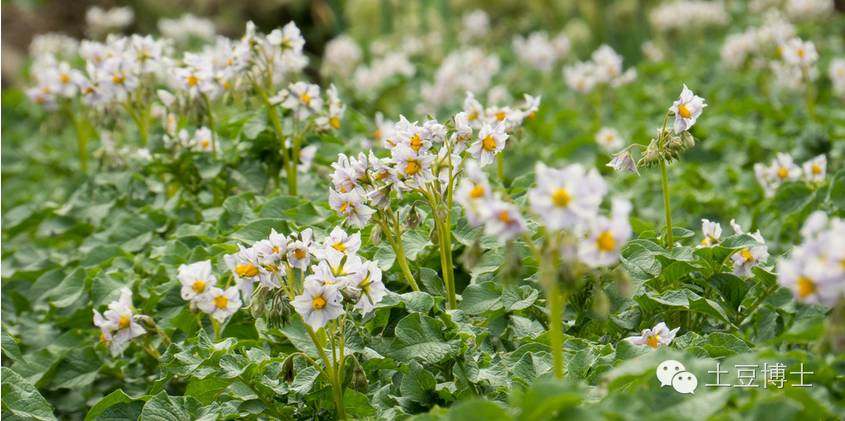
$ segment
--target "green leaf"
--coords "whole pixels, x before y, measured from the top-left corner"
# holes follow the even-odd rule
[[[85,417],[85,421],[90,421],[100,419],[100,415],[104,413],[106,410],[131,403],[136,401],[136,400],[127,395],[122,389],[118,389],[98,401],[88,412]]]
[[[448,421],[480,420],[491,421],[508,421],[512,419],[499,404],[491,401],[476,398],[463,401],[450,408],[449,412],[445,418]]]
[[[435,390],[436,385],[436,381],[434,377],[430,372],[415,361],[412,361],[409,366],[409,371],[404,375],[400,384],[400,391],[403,397],[419,403],[424,404],[429,402]]]
[[[191,396],[204,405],[211,404],[232,382],[231,380],[212,377],[209,377],[204,379],[195,379],[188,383],[185,393],[186,396]]]
[[[459,348],[458,340],[446,340],[443,334],[444,324],[436,319],[417,313],[413,313],[400,320],[395,327],[395,337],[388,352],[390,356],[401,361],[409,361],[416,359],[425,364],[432,364],[437,363],[450,356],[456,355]]]
[[[467,287],[462,294],[462,299],[459,305],[460,309],[471,315],[477,315],[494,310],[498,310],[502,308],[501,293],[496,283],[489,281],[478,284],[474,284]]]
[[[374,416],[376,412],[375,408],[370,405],[370,401],[366,395],[353,389],[347,388],[344,390],[343,403],[347,415],[357,418],[365,418]]]
[[[514,395],[514,404],[520,408],[520,413],[517,419],[521,421],[537,421],[553,419],[556,414],[568,408],[574,407],[581,403],[583,394],[575,386],[558,380],[550,379],[544,379],[536,382],[526,391]]]
[[[55,420],[52,407],[32,384],[26,382],[23,378],[10,368],[2,367],[0,370],[0,375],[2,375],[2,404],[4,412],[7,411],[13,415],[24,419],[41,420]]]
[[[285,221],[277,219],[258,219],[246,225],[230,235],[231,239],[251,244],[259,240],[266,239],[270,234],[272,229],[274,229],[278,232],[289,232],[289,227]]]
[[[190,397],[169,396],[166,392],[162,391],[150,399],[144,406],[141,413],[141,418],[145,421],[193,421],[194,415],[199,406],[196,400]]]
[[[23,358],[20,349],[16,340],[11,336],[9,334],[5,329],[0,330],[0,338],[2,338],[2,352],[9,358],[13,361],[21,360]]]

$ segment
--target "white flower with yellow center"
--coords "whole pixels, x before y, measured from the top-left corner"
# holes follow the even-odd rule
[[[246,248],[242,245],[239,245],[239,252],[232,254],[224,255],[224,262],[233,275],[236,281],[243,292],[245,297],[251,296],[254,281],[259,280],[260,270],[260,260],[257,251],[254,247]]]
[[[786,153],[778,153],[769,170],[770,172],[770,178],[775,181],[776,187],[785,182],[799,180],[802,174],[801,168],[794,163],[792,156]]]
[[[702,97],[696,96],[684,83],[679,99],[675,101],[669,110],[673,112],[675,117],[673,128],[675,133],[680,133],[690,129],[695,123],[707,105]]]
[[[644,329],[639,336],[634,336],[624,339],[628,342],[637,345],[645,345],[655,349],[661,346],[669,345],[674,338],[680,327],[670,330],[664,322],[660,322],[654,327],[650,329]]]
[[[287,250],[287,260],[292,267],[304,270],[309,266],[312,249],[313,233],[311,229],[307,228],[297,235],[291,235],[288,241]]]
[[[797,300],[832,307],[845,295],[845,221],[838,218],[829,219],[822,211],[816,211],[807,218],[801,230],[802,243],[794,247],[789,256],[780,258],[777,264],[778,284],[791,290]]]
[[[472,126],[471,126],[466,113],[462,111],[454,116],[454,130],[450,138],[450,142],[452,143],[453,153],[460,153],[467,149],[469,142],[472,138],[473,130]]]
[[[213,286],[204,297],[204,299],[198,302],[197,306],[200,310],[209,315],[219,322],[223,322],[238,310],[242,304],[239,292],[235,285],[224,290]]]
[[[578,259],[593,268],[613,265],[619,261],[621,247],[630,239],[632,232],[628,217],[631,207],[630,201],[618,199],[614,200],[611,218],[600,215],[594,218],[588,225],[588,235],[578,246]]]
[[[741,277],[747,277],[751,275],[751,270],[753,267],[766,262],[769,256],[768,249],[765,240],[759,230],[749,235],[758,243],[744,247],[732,255],[733,269],[734,274]],[[732,219],[730,224],[736,234],[744,234],[742,228]]]
[[[315,121],[317,128],[321,130],[336,130],[341,128],[342,119],[346,109],[346,105],[340,100],[337,89],[332,83],[326,91],[327,101],[328,106],[327,110],[318,117]]]
[[[103,315],[95,309],[93,319],[94,323],[101,331],[101,340],[107,343],[113,355],[120,354],[129,344],[132,339],[146,333],[145,329],[139,324],[135,320],[132,308],[132,292],[127,288],[122,288],[118,299],[108,305],[108,308]]]
[[[790,65],[808,67],[814,64],[818,59],[818,54],[814,45],[811,41],[804,41],[799,38],[793,38],[780,45],[780,49],[783,60]]]
[[[582,93],[590,93],[598,82],[596,75],[596,68],[593,63],[585,62],[580,62],[571,66],[565,67],[563,71],[568,86],[577,92]]]
[[[485,227],[485,233],[500,240],[510,240],[526,231],[526,227],[525,222],[516,205],[493,199],[486,204],[486,210],[484,211]]]
[[[337,251],[347,255],[353,255],[357,253],[361,245],[361,238],[360,233],[349,234],[339,226],[336,226],[326,238],[324,242],[324,247],[330,247]]]
[[[605,152],[614,153],[620,150],[625,145],[625,141],[621,135],[616,129],[607,127],[602,127],[596,135],[595,139]]]
[[[485,114],[485,110],[481,103],[477,100],[472,92],[467,91],[463,106],[463,111],[466,115],[467,123],[474,129],[480,129],[483,123]]]
[[[320,95],[320,89],[318,85],[314,84],[310,84],[303,82],[295,82],[288,87],[288,93],[281,102],[281,106],[285,108],[293,111],[295,117],[299,120],[305,120],[310,116],[322,110],[323,104],[323,100]]]
[[[825,178],[826,174],[827,161],[826,156],[822,154],[815,157],[802,165],[804,180],[811,182],[823,182]]]
[[[329,204],[337,213],[345,218],[348,223],[355,227],[362,228],[367,224],[375,210],[364,204],[365,198],[358,189],[345,193],[340,193],[330,189],[329,200]]]
[[[359,310],[365,315],[371,312],[375,307],[387,294],[386,288],[382,281],[382,271],[375,262],[370,261],[366,261],[356,268],[356,272],[350,275],[347,283],[347,287],[355,291],[358,296],[358,300],[354,307]]]
[[[482,223],[486,210],[486,203],[493,198],[493,192],[485,174],[475,160],[467,160],[465,164],[463,175],[455,193],[457,202],[464,208],[467,220],[471,225],[478,225]]]
[[[838,58],[832,60],[829,67],[828,74],[832,84],[834,92],[841,97],[845,97],[845,58]]]
[[[405,183],[411,187],[421,187],[434,180],[431,168],[434,160],[434,156],[428,153],[418,154],[408,147],[400,143],[390,151],[395,164],[396,173],[400,175]]]
[[[549,229],[554,230],[572,228],[584,221],[588,221],[597,214],[598,208],[607,190],[607,185],[595,169],[587,170],[579,164],[574,164],[558,169],[551,169],[539,161],[535,168],[535,177],[537,186],[529,191],[528,195],[531,208],[534,213],[542,219],[544,225]]]
[[[201,152],[209,153],[213,151],[219,150],[219,145],[216,141],[212,132],[208,127],[201,127],[195,132],[192,140],[191,141],[192,149]]]
[[[185,265],[179,265],[177,277],[182,286],[181,291],[182,298],[187,301],[196,301],[212,287],[216,285],[217,280],[215,275],[212,272],[212,266],[210,260],[206,260]]]
[[[482,167],[493,163],[495,156],[503,150],[506,144],[508,137],[503,124],[498,124],[495,126],[484,124],[481,128],[476,141],[469,147],[468,152],[479,162]]]
[[[344,311],[342,305],[342,297],[338,289],[335,285],[327,284],[322,284],[313,280],[306,280],[302,294],[295,297],[291,304],[302,318],[305,323],[315,330],[323,327],[326,323],[339,317]]]
[[[722,230],[721,226],[718,222],[714,222],[707,219],[702,219],[702,231],[705,237],[699,242],[698,248],[710,247],[716,244],[720,241]]]

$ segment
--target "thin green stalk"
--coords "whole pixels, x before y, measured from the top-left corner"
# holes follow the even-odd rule
[[[673,245],[673,239],[670,202],[668,178],[667,166],[665,160],[660,158],[661,177],[664,207],[666,226],[666,235],[667,249],[672,251]]]
[[[501,184],[505,185],[504,160],[504,156],[503,158],[504,151],[503,151],[496,155],[497,165],[497,173],[499,180],[503,183]]]
[[[255,85],[257,91],[261,97],[267,113],[271,121],[274,128],[274,132],[280,145],[281,150],[283,167],[287,170],[289,194],[296,195],[296,188],[295,184],[291,189],[291,182],[289,161],[282,123],[279,115],[269,100],[269,98],[263,88],[257,83]],[[277,175],[276,186],[281,184]]]
[[[563,337],[562,326],[564,299],[560,292],[555,273],[553,262],[545,261],[542,265],[541,269],[542,283],[546,286],[549,315],[549,324],[550,344],[553,361],[553,372],[555,377],[562,380],[564,376],[563,345]]]
[[[87,173],[88,169],[88,156],[87,151],[88,137],[85,131],[82,121],[74,115],[71,110],[69,113],[74,125],[75,133],[77,138],[79,158],[80,160],[80,168],[83,173]]]
[[[397,262],[407,283],[409,284],[413,291],[420,291],[419,287],[409,267],[407,259],[401,239],[400,232],[397,227],[396,236],[388,227],[382,218],[378,218],[383,232],[394,251]]]

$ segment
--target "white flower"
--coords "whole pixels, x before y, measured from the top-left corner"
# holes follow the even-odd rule
[[[340,193],[330,189],[329,202],[330,206],[340,215],[344,217],[351,225],[362,229],[367,224],[375,210],[364,204],[365,199],[358,190],[354,190],[344,193]]]
[[[298,269],[305,270],[308,266],[312,252],[312,240],[313,232],[309,227],[296,236],[291,235],[287,247],[287,259],[291,266]]]
[[[182,285],[181,294],[182,298],[187,301],[195,301],[209,290],[209,288],[214,286],[217,281],[216,277],[212,272],[211,262],[206,260],[185,265],[180,265],[178,269],[178,273],[177,277]]]
[[[613,204],[612,217],[598,216],[589,223],[587,239],[582,240],[578,248],[578,259],[592,268],[612,265],[619,260],[621,247],[630,239],[632,232],[628,219],[631,206],[629,201],[616,199]]]
[[[841,97],[845,97],[845,59],[841,58],[836,58],[831,61],[828,72],[829,77],[832,83],[834,92]]]
[[[710,247],[718,243],[720,239],[722,232],[721,226],[718,222],[714,222],[707,219],[702,219],[702,230],[704,237],[700,243],[697,247],[700,248],[706,247]]]
[[[219,149],[219,145],[214,138],[213,132],[208,127],[202,127],[197,129],[191,142],[192,148],[197,151],[208,153]]]
[[[460,34],[461,41],[467,42],[485,37],[488,33],[490,29],[490,23],[489,18],[486,12],[482,10],[475,10],[462,15],[461,26],[462,30]]]
[[[827,161],[826,156],[822,154],[802,164],[804,179],[810,182],[820,182],[824,181],[826,174]]]
[[[789,256],[780,258],[777,264],[778,283],[792,291],[796,299],[803,302],[817,303],[832,308],[845,294],[845,221],[838,218],[829,218],[822,211],[817,211],[809,216],[801,230],[802,243],[794,248]]]
[[[340,316],[344,311],[341,303],[342,297],[335,285],[329,284],[322,284],[313,280],[306,280],[303,293],[295,297],[292,304],[295,309],[301,316],[306,324],[315,329],[320,329],[329,321],[333,320]]]
[[[259,264],[259,257],[257,251],[254,247],[246,248],[239,244],[239,251],[234,254],[224,255],[224,262],[232,273],[243,292],[245,298],[251,295],[253,283],[257,278],[260,273]]]
[[[638,168],[636,163],[633,159],[629,150],[626,150],[614,156],[613,158],[606,166],[613,168],[616,172],[631,172],[635,173],[639,176]]]
[[[675,133],[680,133],[687,130],[693,126],[701,114],[703,110],[707,105],[701,97],[697,96],[684,84],[680,97],[673,104],[669,109],[675,114],[674,129]]]
[[[358,251],[361,245],[361,238],[360,233],[355,233],[350,235],[339,226],[336,226],[331,232],[324,242],[324,247],[330,247],[344,254],[351,255],[357,254]]]
[[[598,82],[595,72],[595,64],[588,62],[579,62],[574,65],[565,67],[563,71],[568,86],[572,89],[580,93],[590,93],[592,90]]]
[[[784,153],[778,153],[775,160],[770,168],[771,177],[775,180],[778,185],[784,182],[793,181],[800,179],[802,173],[801,168],[795,164],[791,155]]]
[[[493,126],[486,124],[481,127],[477,140],[468,149],[469,153],[483,166],[490,164],[494,161],[494,157],[504,149],[508,136],[504,130],[504,126],[500,124]]]
[[[662,345],[662,346],[669,345],[674,338],[680,327],[670,330],[664,322],[660,322],[653,329],[644,329],[639,336],[634,336],[624,339],[628,342],[637,345],[646,345],[652,348],[657,348]]]
[[[596,214],[603,197],[607,191],[607,185],[595,169],[587,170],[579,164],[573,164],[560,169],[552,169],[545,166],[542,162],[538,162],[535,168],[535,177],[537,186],[529,191],[529,200],[532,211],[542,219],[545,226],[550,229],[555,230],[574,227],[578,223],[591,218]]]
[[[780,50],[784,61],[791,65],[806,67],[813,65],[818,59],[818,54],[813,43],[810,41],[804,41],[799,38],[792,38],[780,46]]]
[[[121,353],[129,344],[132,339],[146,333],[145,329],[135,321],[132,306],[132,292],[127,288],[121,288],[118,300],[113,302],[108,305],[108,309],[103,315],[94,309],[94,325],[101,329],[101,340],[108,343],[111,353],[114,355]]]
[[[235,285],[224,290],[213,286],[204,297],[204,300],[198,301],[197,306],[200,310],[208,314],[219,322],[223,322],[238,310],[242,304],[238,289]]]
[[[768,248],[762,235],[759,230],[750,235],[758,244],[742,248],[739,252],[733,254],[731,257],[733,264],[733,271],[735,275],[742,277],[746,277],[751,275],[751,268],[765,262],[768,258]],[[741,228],[733,219],[729,222],[736,234],[744,234]]]
[[[347,35],[340,35],[326,43],[323,57],[322,70],[324,75],[337,75],[343,78],[348,78],[362,59],[362,50],[356,41]]]
[[[395,161],[397,173],[401,175],[409,186],[414,187],[421,187],[434,180],[434,176],[430,170],[434,160],[434,156],[428,153],[418,154],[414,152],[411,148],[401,144],[399,144],[391,150],[392,159]]]
[[[464,176],[459,183],[456,192],[456,199],[458,203],[462,205],[465,210],[467,221],[472,225],[480,225],[483,221],[484,214],[486,211],[486,202],[493,197],[492,190],[487,178],[476,161],[472,160],[467,160],[463,171]]]
[[[602,127],[596,135],[595,140],[605,151],[612,153],[618,151],[623,147],[625,142],[620,133],[615,128]]]
[[[493,200],[487,203],[487,209],[484,213],[485,219],[485,233],[501,240],[509,240],[525,232],[526,228],[523,218],[519,211],[518,206],[497,200]]]
[[[347,286],[355,291],[359,296],[355,306],[361,313],[365,315],[372,311],[377,303],[379,303],[387,293],[386,288],[382,281],[382,273],[375,262],[367,261],[358,267],[356,271],[349,278]]]
[[[323,106],[323,100],[320,96],[320,89],[318,85],[314,84],[310,84],[303,82],[297,82],[290,85],[288,89],[288,93],[281,103],[282,107],[293,110],[296,118],[300,120],[304,120],[313,114],[319,112]]]

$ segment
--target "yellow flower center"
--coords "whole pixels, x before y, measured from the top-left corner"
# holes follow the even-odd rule
[[[306,92],[306,93],[301,94],[299,98],[302,103],[306,105],[310,105],[311,100],[311,96]]]
[[[226,309],[228,305],[228,298],[224,295],[220,295],[218,296],[217,296],[213,299],[215,307],[218,309]]]
[[[816,292],[816,286],[813,280],[805,276],[799,276],[797,280],[797,285],[799,298],[804,298]]]
[[[616,248],[616,241],[613,235],[610,231],[604,231],[596,238],[596,244],[599,250],[603,252],[613,252]]]
[[[281,250],[279,246],[273,246],[271,249],[271,253],[276,254],[280,254],[281,252]]]
[[[470,112],[467,117],[468,121],[473,121],[477,120],[478,116],[478,113],[474,111],[472,112]]]
[[[499,111],[495,113],[495,116],[498,121],[503,121],[507,116],[506,112],[504,111]]]
[[[796,51],[797,56],[802,59],[805,57],[806,53],[804,49],[802,48],[798,48]]]
[[[199,81],[197,77],[195,75],[191,74],[186,78],[186,82],[189,87],[193,87],[197,86]]]
[[[206,138],[204,138],[200,140],[200,144],[201,148],[206,149],[208,149],[210,145],[210,140]]]
[[[495,150],[496,146],[496,144],[495,140],[492,135],[487,135],[482,141],[482,145],[483,149],[487,151],[491,151]]]
[[[702,239],[700,243],[703,246],[708,246],[712,245],[712,241],[710,237],[708,236],[704,236],[706,237]]]
[[[255,277],[258,273],[258,268],[254,265],[250,263],[241,263],[236,265],[235,269],[235,273],[240,277]]]
[[[125,81],[125,77],[123,74],[119,73],[114,73],[112,77],[112,83],[116,85],[122,85]]]
[[[326,307],[326,300],[321,296],[317,296],[312,299],[312,307],[317,310],[321,310]]]
[[[817,163],[813,163],[811,167],[811,171],[813,175],[818,175],[822,173],[822,169],[820,165]]]
[[[62,73],[59,78],[61,83],[63,84],[67,84],[70,83],[71,78],[70,77],[67,73]]]
[[[306,257],[306,253],[304,249],[298,248],[299,249],[295,249],[293,253],[295,258],[300,260],[305,258]]]
[[[646,341],[648,346],[652,348],[657,348],[659,344],[660,338],[659,334],[654,334],[656,335],[649,336]]]
[[[416,152],[420,152],[419,151],[423,144],[421,137],[417,134],[414,134],[409,141],[409,142],[410,147]]]
[[[740,256],[747,262],[752,261],[754,258],[749,249],[747,248],[743,248],[740,252]]]
[[[481,198],[485,196],[485,190],[483,186],[479,184],[477,184],[470,190],[469,195],[469,197],[473,199],[477,199]]]
[[[193,291],[197,294],[202,294],[200,293],[204,292],[206,286],[206,282],[203,280],[196,280],[192,285],[192,287]]]
[[[682,103],[678,105],[678,114],[683,118],[689,118],[691,117],[691,113],[687,106],[687,105]]]
[[[125,329],[129,327],[131,322],[131,320],[129,316],[124,314],[119,317],[118,323],[119,329]]]
[[[343,252],[345,251],[347,247],[346,246],[343,242],[337,242],[331,246],[338,251]]]
[[[349,204],[348,202],[344,202],[340,205],[339,209],[339,213],[343,214],[344,213],[348,210],[349,206]]]
[[[373,134],[373,137],[378,140],[380,140],[382,136],[382,132],[380,129],[376,129]]]
[[[333,116],[329,118],[329,125],[335,129],[339,129],[341,125],[341,122],[339,118],[335,116]]]
[[[509,212],[505,211],[500,211],[498,215],[499,220],[504,223],[508,224],[512,222],[513,220],[511,217]]]
[[[552,194],[552,200],[556,207],[567,207],[571,200],[571,196],[566,188],[557,188]]]
[[[785,167],[780,167],[777,172],[777,176],[781,179],[783,179],[787,178],[789,174],[789,170]]]
[[[406,174],[410,175],[414,175],[418,173],[419,172],[421,168],[418,162],[413,160],[409,160],[406,164],[405,166],[405,170]]]

